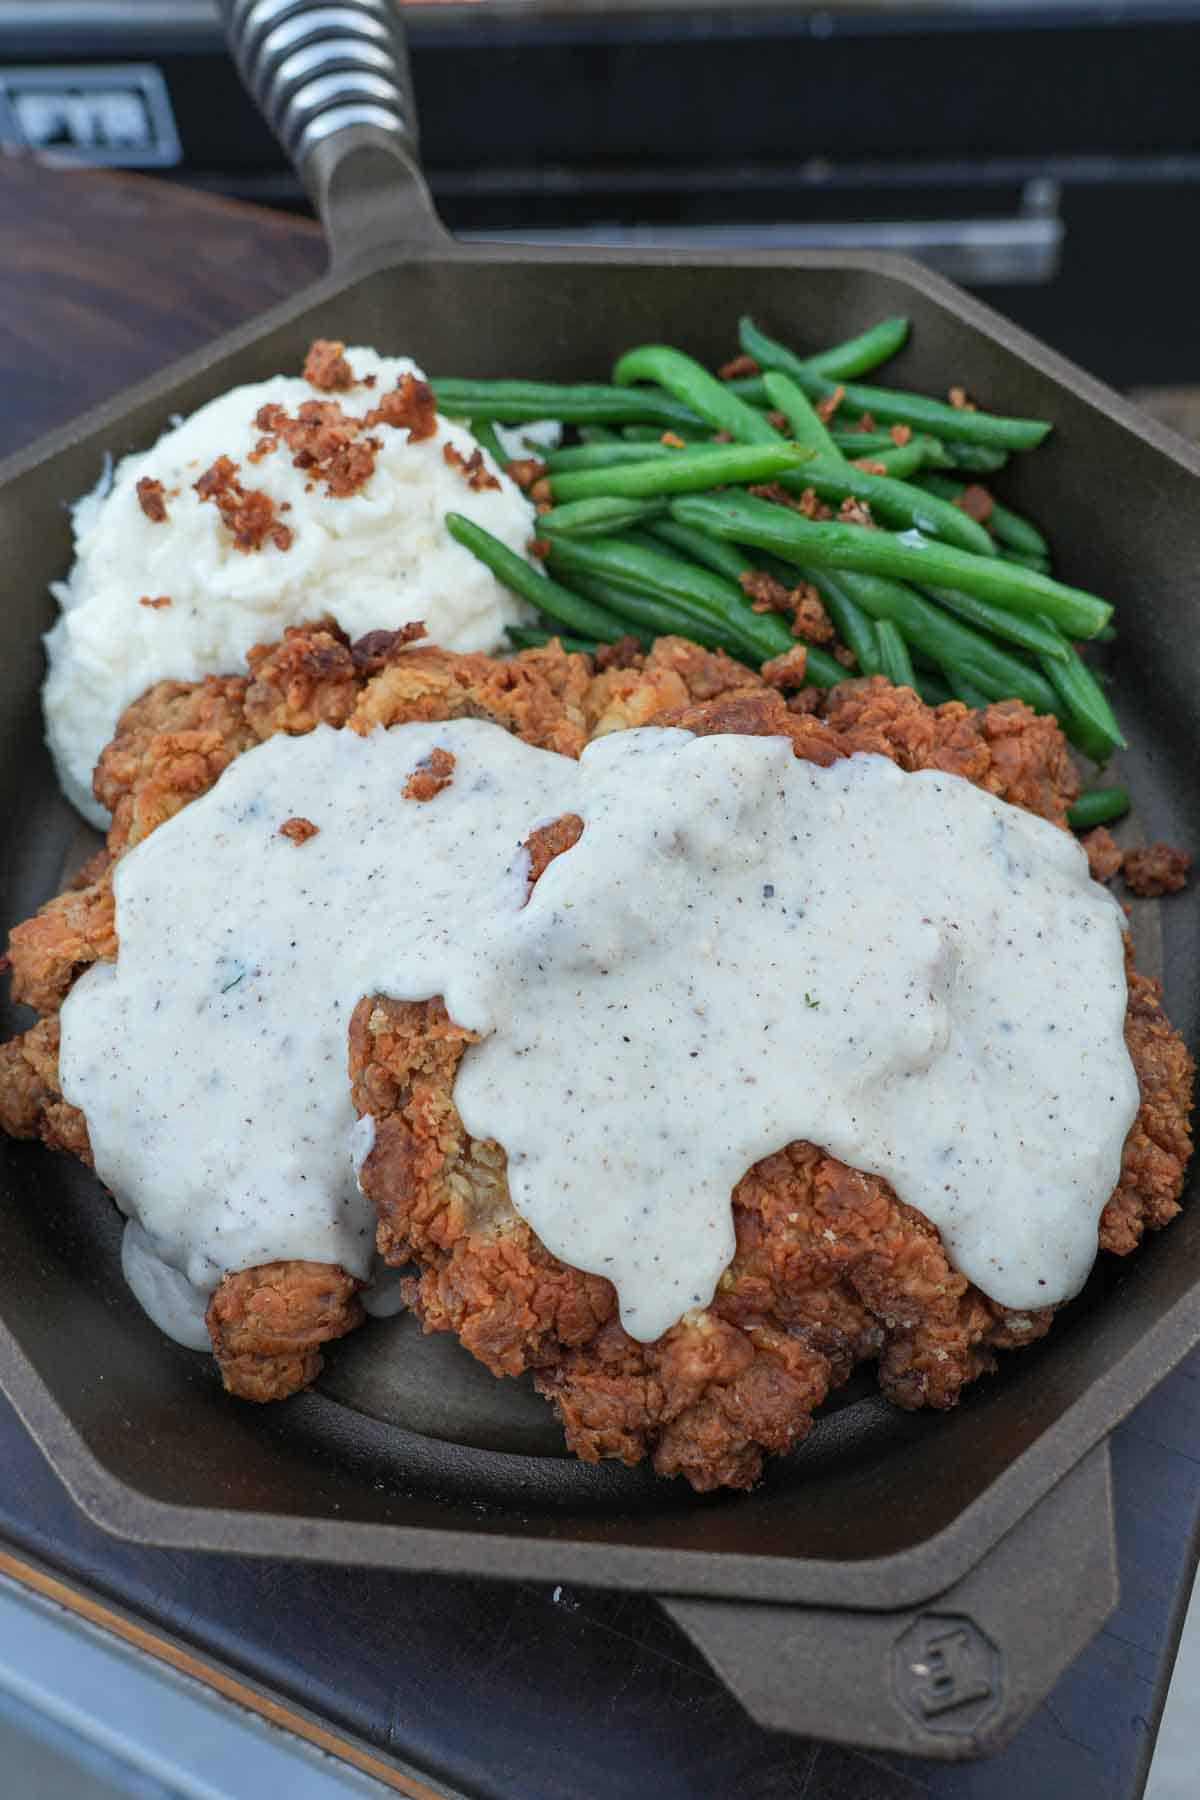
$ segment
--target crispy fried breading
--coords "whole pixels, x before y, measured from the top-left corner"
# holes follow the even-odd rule
[[[936,1229],[880,1179],[854,1171],[809,1143],[795,1142],[755,1165],[733,1191],[737,1251],[708,1309],[688,1315],[654,1344],[641,1344],[622,1331],[611,1284],[558,1263],[511,1207],[502,1146],[469,1138],[453,1105],[454,1074],[472,1036],[451,1022],[441,1001],[402,1004],[377,995],[360,1002],[351,1024],[351,1072],[356,1110],[375,1119],[375,1145],[359,1177],[379,1214],[379,1248],[389,1261],[421,1265],[406,1290],[427,1331],[450,1330],[497,1376],[533,1369],[537,1388],[555,1403],[572,1450],[586,1461],[611,1456],[632,1463],[651,1455],[660,1475],[683,1475],[698,1489],[752,1484],[765,1454],[784,1451],[807,1435],[815,1408],[864,1359],[876,1360],[882,1391],[901,1407],[951,1407],[965,1384],[994,1367],[994,1350],[1033,1342],[1050,1328],[1052,1310],[1012,1313],[988,1300],[948,1263]],[[1131,973],[1127,1038],[1143,1099],[1127,1143],[1121,1181],[1101,1218],[1101,1246],[1123,1253],[1175,1214],[1189,1150],[1190,1057],[1161,1013],[1157,986]],[[794,718],[774,693],[740,693],[682,711],[676,722],[697,730],[790,731],[797,756],[827,760],[829,730],[811,717]],[[569,848],[579,835],[572,815],[543,829],[543,849]]]
[[[322,1263],[290,1259],[227,1275],[214,1293],[205,1317],[225,1388],[242,1398],[263,1402],[286,1397],[313,1382],[324,1364],[318,1346],[351,1331],[363,1321],[363,1311],[357,1296],[361,1284],[340,1268]]]
[[[455,1070],[472,1036],[449,1019],[440,1000],[405,1004],[375,995],[359,1002],[349,1031],[354,1105],[375,1119],[375,1142],[361,1177],[378,1210],[378,1246],[391,1263],[420,1265],[407,1289],[428,1330],[450,1330],[497,1375],[532,1369],[581,1457],[653,1458],[660,1473],[685,1475],[697,1488],[750,1485],[766,1452],[784,1451],[807,1433],[815,1406],[864,1359],[877,1360],[882,1389],[901,1406],[950,1406],[1000,1349],[1032,1341],[1049,1327],[1051,1313],[1006,1314],[949,1268],[936,1230],[880,1180],[851,1170],[808,1143],[793,1143],[749,1170],[733,1193],[738,1253],[707,1310],[689,1315],[655,1344],[640,1345],[621,1330],[611,1284],[558,1263],[510,1205],[502,1146],[468,1138],[452,1101]],[[708,732],[788,735],[797,755],[826,765],[858,750],[884,754],[906,769],[944,768],[1062,825],[1079,783],[1056,724],[1011,701],[973,713],[955,701],[934,710],[877,676],[786,699],[743,665],[680,639],[660,639],[646,656],[629,646],[602,668],[554,643],[504,661],[407,645],[410,633],[380,634],[353,646],[331,620],[318,620],[250,653],[251,676],[161,683],[126,711],[97,771],[96,794],[115,814],[107,852],[9,940],[15,990],[49,1016],[0,1051],[0,1127],[89,1157],[85,1122],[58,1090],[56,1008],[83,966],[116,954],[110,863],[210,785],[236,755],[273,734],[346,724],[360,733],[412,720],[487,717],[531,742],[575,757],[591,737],[649,722]],[[319,1345],[359,1323],[358,1284],[341,1269],[297,1260],[228,1275],[215,1293],[207,1319],[226,1387],[250,1399],[279,1398],[308,1384],[320,1369]],[[1101,1219],[1100,1245],[1122,1253],[1176,1212],[1189,1139],[1190,1057],[1162,1014],[1156,985],[1131,973],[1127,1038],[1142,1090],[1141,1110],[1126,1143],[1121,1180]],[[569,814],[530,835],[530,885],[579,837],[581,822]]]
[[[0,1129],[17,1138],[40,1138],[49,1148],[66,1150],[91,1166],[91,1151],[84,1114],[62,1098],[59,1073],[60,1022],[56,1013],[41,1019],[26,1033],[0,1045]]]
[[[114,960],[117,950],[111,873],[107,868],[91,886],[71,889],[45,903],[33,917],[15,926],[9,936],[8,952],[12,997],[46,1015],[57,1011],[76,977],[93,962]]]
[[[198,683],[160,681],[121,714],[113,739],[100,756],[93,785],[96,799],[113,814],[107,845],[114,856],[133,846],[192,799],[209,788],[232,759],[256,741],[243,712],[248,681],[240,676],[211,676]]]

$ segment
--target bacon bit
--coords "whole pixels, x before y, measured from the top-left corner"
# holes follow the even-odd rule
[[[727,381],[760,373],[760,364],[749,354],[739,354],[719,367],[717,373],[720,380]]]
[[[769,686],[780,689],[803,687],[806,678],[807,660],[807,648],[801,644],[796,644],[788,650],[764,663],[760,669],[760,675]]]
[[[418,442],[433,436],[437,429],[436,404],[432,388],[408,372],[400,377],[396,387],[383,395],[379,404],[364,416],[362,424],[367,427],[384,424],[396,429],[407,428],[410,442]]]
[[[793,635],[816,644],[827,644],[832,642],[835,635],[833,626],[817,591],[810,584],[802,583],[791,595],[794,605],[792,625]]]
[[[599,672],[611,669],[640,669],[645,661],[640,640],[633,635],[626,635],[611,643],[600,645],[593,656],[594,667]]]
[[[958,410],[973,411],[977,410],[975,403],[970,400],[965,389],[961,386],[952,386],[948,392],[948,399],[951,406]]]
[[[278,438],[274,436],[264,436],[259,438],[252,451],[248,453],[247,460],[255,464],[262,460],[265,456],[274,452],[278,446]]]
[[[727,430],[721,430],[711,435],[710,441],[715,444],[727,443],[733,441],[731,432]]]
[[[840,522],[862,526],[868,528],[875,528],[875,523],[868,503],[856,497],[848,496],[840,504],[837,515]]]
[[[355,385],[356,378],[344,355],[345,345],[340,341],[317,339],[309,347],[302,372],[302,378],[315,388],[328,392],[345,390]]]
[[[767,416],[768,420],[778,431],[785,432],[789,431],[790,427],[789,421],[785,413],[776,409],[768,412]]]
[[[136,482],[136,494],[139,506],[146,517],[153,522],[165,522],[168,516],[164,498],[163,483],[155,478],[143,477]]]
[[[245,553],[261,549],[268,538],[281,552],[290,549],[294,536],[291,528],[276,521],[276,508],[273,498],[262,490],[245,490],[237,479],[238,465],[227,456],[221,455],[195,483],[194,488],[202,501],[214,500],[223,522],[233,535],[235,548]]]
[[[529,553],[543,560],[547,557],[551,545],[550,540],[534,537],[527,546]]]
[[[447,465],[458,469],[472,491],[481,492],[490,489],[499,489],[501,484],[484,465],[482,450],[477,447],[465,459],[454,445],[448,442],[443,445],[443,458]]]
[[[171,606],[171,597],[164,594],[156,597],[142,596],[139,600],[138,605],[155,610]]]
[[[451,783],[455,766],[455,758],[451,752],[436,746],[410,775],[403,790],[403,797],[422,802],[431,800]]]
[[[777,482],[751,485],[748,490],[751,495],[791,508],[811,519],[827,520],[833,517],[831,509],[820,501],[813,488],[805,488],[798,498],[790,491]]]
[[[1123,858],[1123,875],[1129,891],[1140,897],[1156,897],[1180,891],[1186,886],[1193,860],[1189,853],[1161,841],[1144,848],[1127,850]]]
[[[1079,837],[1080,844],[1085,849],[1092,879],[1101,882],[1107,882],[1117,874],[1122,865],[1123,853],[1106,827],[1099,826]]]
[[[294,417],[278,404],[269,403],[260,408],[254,419],[259,430],[285,444],[292,453],[293,465],[323,480],[331,497],[347,497],[359,491],[373,473],[379,440],[372,438],[356,441],[364,421],[345,414],[337,401],[307,401],[300,404]]]
[[[816,686],[809,686],[792,695],[787,702],[788,711],[794,714],[813,716],[819,714],[826,691]]]
[[[376,374],[372,373],[363,378],[362,384],[372,390],[376,387],[378,378]]]
[[[828,425],[844,399],[844,386],[838,383],[833,392],[818,401],[815,409],[822,422]],[[865,428],[860,424],[859,429]]]
[[[528,491],[530,499],[536,504],[551,503],[553,498],[550,480],[544,477],[533,483]]]
[[[279,835],[286,836],[297,848],[319,833],[320,828],[308,819],[300,816],[295,816],[285,821],[279,828]]]
[[[357,672],[368,675],[375,675],[395,660],[407,645],[427,635],[424,621],[411,621],[396,630],[379,629],[366,633],[350,646],[352,659]]]
[[[668,430],[662,434],[659,441],[665,446],[682,449],[686,447],[686,441],[674,431]]]
[[[506,467],[506,473],[522,491],[528,491],[538,482],[544,478],[547,472],[546,464],[533,457],[511,459]]]
[[[857,665],[856,659],[848,647],[839,644],[833,647],[832,653],[836,661],[847,669],[854,669]]]
[[[748,570],[739,575],[739,585],[750,600],[754,612],[776,612],[790,616],[793,634],[814,643],[829,643],[834,637],[834,630],[816,588],[805,582],[790,590],[764,571]]]
[[[912,428],[906,424],[896,423],[889,428],[889,435],[894,443],[899,447],[906,445],[912,438]]]
[[[759,613],[769,612],[790,613],[792,609],[792,593],[782,583],[763,571],[749,569],[738,575],[739,585],[752,603],[752,610]]]
[[[543,515],[553,510],[553,502],[546,500],[542,500],[535,503],[535,513],[539,516]]]
[[[986,524],[991,515],[995,505],[994,498],[988,489],[981,484],[972,483],[966,487],[953,503],[979,524]]]
[[[887,465],[879,460],[870,458],[854,459],[853,466],[869,474],[888,475]]]

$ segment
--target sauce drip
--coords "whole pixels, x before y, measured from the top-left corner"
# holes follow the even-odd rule
[[[412,1001],[441,994],[453,1019],[483,1035],[461,1064],[454,1095],[468,1132],[504,1144],[513,1203],[554,1254],[614,1281],[626,1330],[647,1342],[708,1300],[734,1249],[730,1191],[751,1163],[801,1137],[886,1179],[939,1228],[952,1262],[1000,1304],[1025,1309],[1065,1300],[1085,1279],[1139,1092],[1125,1045],[1122,916],[1069,835],[944,773],[905,774],[883,758],[857,755],[826,769],[794,759],[788,740],[641,729],[596,740],[578,763],[528,746],[485,721],[461,720],[357,735],[328,729],[269,741],[235,761],[214,788],[124,857],[115,875],[120,960],[84,974],[63,1009],[63,1092],[86,1112],[98,1171],[165,1261],[205,1290],[227,1271],[290,1256],[330,1261],[368,1275],[374,1223],[355,1176],[365,1140],[350,1107],[345,1035],[354,1003],[373,991]],[[585,821],[579,841],[550,864],[526,900],[530,830],[569,811]],[[426,801],[401,798],[408,778],[438,748],[454,757],[451,782]],[[301,814],[319,828],[302,846],[279,836],[280,823]]]

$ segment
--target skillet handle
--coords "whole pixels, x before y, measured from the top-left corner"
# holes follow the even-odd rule
[[[406,39],[397,6],[390,0],[218,0],[227,40],[242,78],[300,176],[323,222],[334,265],[341,267],[383,249],[411,249],[450,242],[438,220],[418,160],[416,112],[412,97]]]
[[[861,1747],[957,1761],[999,1750],[1037,1706],[1116,1606],[1118,1588],[1108,1446],[1102,1441],[954,1587],[909,1610],[885,1613],[669,1598],[660,1602],[757,1722],[774,1729]]]

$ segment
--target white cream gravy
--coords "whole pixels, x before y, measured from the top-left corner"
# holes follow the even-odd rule
[[[355,735],[322,727],[302,738],[275,738],[237,759],[214,788],[122,859],[115,878],[120,960],[83,975],[63,1009],[63,1092],[86,1113],[98,1171],[168,1264],[206,1291],[227,1271],[290,1256],[332,1261],[368,1276],[374,1225],[355,1173],[368,1139],[355,1124],[345,1066],[348,1015],[363,994],[443,998],[452,1017],[485,1037],[464,1056],[454,1095],[468,1131],[506,1146],[513,1203],[555,1255],[614,1281],[626,1330],[647,1342],[709,1298],[734,1249],[730,1190],[753,1162],[799,1137],[886,1179],[940,1229],[952,1262],[999,1303],[1024,1309],[1067,1299],[1084,1281],[1139,1093],[1124,1041],[1122,918],[1071,836],[944,773],[904,774],[883,758],[859,755],[825,769],[794,759],[788,740],[641,729],[598,739],[576,764],[481,721],[462,720]],[[566,811],[586,821],[579,843],[552,862],[526,903],[529,831]],[[429,802],[401,798],[406,778],[436,746],[455,756],[452,783]],[[278,831],[297,814],[320,828],[299,847]]]

